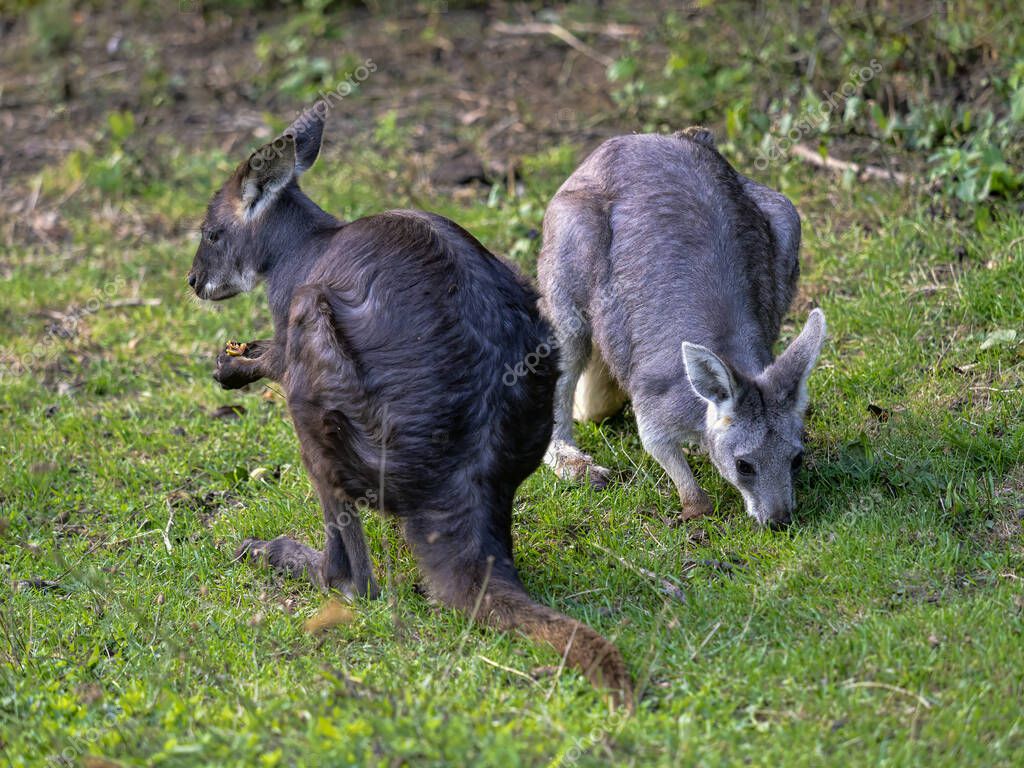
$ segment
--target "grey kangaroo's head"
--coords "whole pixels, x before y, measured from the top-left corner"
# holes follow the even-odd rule
[[[693,390],[708,403],[704,439],[712,461],[722,475],[741,492],[748,514],[762,524],[783,526],[789,523],[795,507],[794,480],[803,458],[802,432],[804,412],[807,404],[807,382],[826,335],[825,316],[819,308],[810,313],[803,330],[779,358],[755,378],[745,377],[705,347],[683,342],[682,352],[687,375]]]
[[[298,177],[313,164],[319,154],[327,105],[321,101],[305,112],[281,135],[259,149],[243,162],[210,201],[201,230],[202,238],[188,276],[188,282],[199,298],[218,301],[252,289],[267,267],[272,244],[267,240],[287,238],[287,233],[278,231],[291,223],[291,216],[282,216],[278,208],[284,192],[295,184]],[[268,222],[275,226],[272,234],[268,229]]]

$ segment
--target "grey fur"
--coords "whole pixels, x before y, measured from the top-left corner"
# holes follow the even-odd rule
[[[788,198],[737,173],[715,148],[710,132],[691,128],[670,136],[636,134],[606,141],[564,183],[548,207],[538,270],[543,310],[553,324],[560,349],[561,376],[556,390],[554,435],[545,461],[562,476],[604,485],[609,473],[577,449],[573,437],[573,395],[583,416],[576,387],[585,368],[587,389],[620,388],[633,403],[644,448],[664,467],[678,489],[685,517],[710,511],[709,499],[694,479],[682,450],[683,443],[700,442],[724,477],[742,493],[748,513],[761,523],[786,524],[794,511],[793,477],[799,462],[807,380],[825,337],[824,314],[814,309],[802,333],[776,361],[771,351],[796,290],[801,220]],[[755,477],[741,476],[737,460],[754,467]],[[590,398],[594,403],[617,402],[612,396]],[[596,405],[594,419],[606,416]]]

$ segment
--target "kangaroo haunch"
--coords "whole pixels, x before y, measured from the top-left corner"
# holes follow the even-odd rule
[[[573,416],[598,421],[617,412],[628,397],[632,401],[644,449],[659,462],[676,485],[686,518],[710,511],[710,500],[696,482],[682,452],[685,442],[702,443],[719,472],[742,493],[748,513],[760,523],[787,524],[795,507],[793,479],[802,459],[802,425],[807,402],[806,383],[826,335],[823,312],[812,310],[802,333],[777,360],[771,350],[796,290],[801,221],[789,199],[738,174],[718,152],[707,130],[689,129],[671,136],[635,135],[605,141],[564,183],[545,212],[543,245],[538,267],[543,310],[556,330],[562,373],[556,389],[554,438],[545,460],[563,477],[605,485],[608,473],[574,445]]]
[[[632,681],[618,649],[594,630],[532,600],[521,585],[513,562],[511,528],[513,497],[518,486],[539,464],[551,435],[553,394],[557,372],[554,357],[543,361],[513,382],[503,381],[502,373],[548,340],[550,330],[537,311],[537,297],[523,278],[460,227],[440,216],[414,211],[392,211],[344,224],[320,209],[299,189],[297,178],[318,156],[324,125],[319,104],[304,114],[282,135],[243,162],[210,203],[188,282],[201,299],[224,300],[265,280],[274,323],[274,340],[252,342],[219,354],[215,378],[226,388],[240,387],[264,377],[281,382],[300,443],[303,461],[318,493],[325,521],[326,543],[322,552],[288,538],[244,541],[239,554],[350,595],[375,596],[378,592],[358,510],[367,505],[398,517],[432,595],[486,623],[546,641],[595,682],[613,689],[626,704],[632,700]]]

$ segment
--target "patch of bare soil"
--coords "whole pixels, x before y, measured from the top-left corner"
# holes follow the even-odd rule
[[[343,145],[369,135],[379,117],[392,111],[415,138],[415,151],[433,156],[439,180],[450,183],[507,170],[521,155],[538,151],[565,137],[593,144],[626,128],[607,122],[615,111],[608,95],[607,64],[631,40],[638,40],[657,22],[657,3],[637,3],[632,23],[565,24],[570,37],[562,39],[513,6],[429,15],[379,16],[355,7],[331,18],[330,35],[292,54],[296,57],[321,57],[334,64],[372,59],[376,67],[355,96],[341,102],[329,117],[329,140]],[[174,2],[155,18],[113,10],[76,13],[67,50],[55,55],[43,54],[25,19],[0,22],[0,69],[4,74],[0,100],[0,123],[5,139],[0,146],[0,195],[9,194],[16,181],[100,140],[111,111],[131,111],[141,137],[170,136],[187,145],[233,152],[266,135],[266,114],[286,119],[303,106],[295,97],[278,95],[279,80],[272,59],[257,53],[261,35],[283,40],[288,16],[280,13],[227,15],[176,10]]]

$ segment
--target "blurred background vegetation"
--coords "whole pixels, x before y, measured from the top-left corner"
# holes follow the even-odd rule
[[[342,108],[346,141],[385,150],[412,149],[429,168],[466,149],[481,180],[493,180],[565,140],[589,147],[605,136],[624,131],[671,130],[695,123],[711,124],[735,162],[786,176],[788,138],[820,152],[909,174],[917,184],[940,195],[945,212],[985,224],[988,201],[1013,198],[1024,184],[1024,36],[1015,0],[952,0],[945,2],[862,0],[818,4],[737,2],[580,2],[563,5],[486,3],[467,0],[291,0],[173,0],[111,4],[70,0],[5,0],[0,18],[6,141],[0,153],[0,169],[9,177],[57,154],[65,158],[71,176],[91,169],[107,194],[145,194],[149,178],[187,175],[167,137],[197,142],[211,130],[247,142],[267,123],[278,128],[296,110],[342,82],[368,57],[376,61],[382,73]],[[38,146],[41,136],[51,137],[50,148]]]

